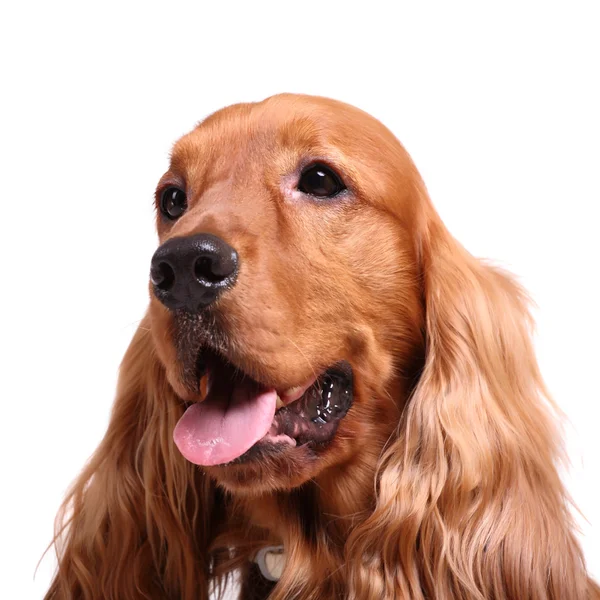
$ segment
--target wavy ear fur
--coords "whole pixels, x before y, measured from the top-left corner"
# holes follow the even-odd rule
[[[222,520],[221,502],[215,502],[216,492],[206,476],[182,457],[174,446],[171,435],[176,422],[183,411],[183,405],[167,384],[163,370],[155,354],[146,318],[138,329],[122,362],[116,400],[107,433],[93,457],[69,493],[58,518],[56,542],[60,565],[45,600],[72,599],[114,599],[165,598],[192,600],[207,600],[210,566],[208,548]]]
[[[597,587],[587,579],[582,553],[575,538],[569,502],[556,468],[561,452],[552,419],[553,406],[542,381],[530,338],[531,321],[526,294],[508,275],[473,258],[449,234],[433,210],[420,239],[426,324],[426,360],[419,382],[407,404],[395,438],[383,454],[378,468],[376,510],[353,534],[346,547],[353,599],[398,598],[416,600],[580,600],[600,597]]]

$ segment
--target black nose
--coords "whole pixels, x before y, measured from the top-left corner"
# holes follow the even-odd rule
[[[208,305],[214,301],[222,290],[234,284],[237,275],[238,265],[238,253],[222,239],[210,234],[198,234],[193,236],[172,238],[157,249],[152,259],[150,276],[154,293],[159,300],[170,309],[185,308],[194,312]]]

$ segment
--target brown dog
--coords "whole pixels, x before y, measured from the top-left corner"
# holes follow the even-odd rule
[[[257,103],[231,106],[212,115],[175,144],[169,170],[160,180],[156,195],[160,247],[151,261],[151,305],[123,361],[116,403],[106,437],[64,504],[72,513],[59,535],[59,569],[46,598],[142,598],[203,599],[235,569],[242,570],[242,598],[304,599],[575,600],[600,597],[598,589],[588,578],[557,468],[559,442],[529,336],[530,321],[526,296],[510,277],[470,256],[450,235],[433,208],[419,174],[402,146],[382,124],[356,108],[323,98],[283,95]],[[264,545],[285,547],[285,567],[277,584],[259,574],[253,559]]]

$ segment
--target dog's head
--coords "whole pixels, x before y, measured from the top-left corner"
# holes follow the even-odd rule
[[[151,311],[153,336],[170,383],[180,397],[191,403],[174,436],[180,449],[189,460],[207,466],[225,482],[280,487],[300,484],[329,466],[382,445],[374,441],[387,437],[400,412],[398,400],[411,384],[422,346],[418,251],[414,234],[421,183],[413,164],[400,144],[380,123],[358,109],[327,99],[285,95],[254,104],[235,105],[215,113],[175,144],[169,169],[158,184],[156,195],[158,230],[161,244],[151,263]]]
[[[175,441],[186,458],[203,466],[226,487],[248,491],[294,487],[322,473],[324,469],[347,462],[367,464],[370,477],[411,396],[412,411],[421,406],[430,415],[413,430],[421,437],[424,424],[435,425],[431,448],[456,437],[456,447],[468,455],[460,459],[473,466],[472,449],[490,436],[487,411],[495,410],[493,398],[510,403],[513,417],[528,406],[518,395],[503,392],[521,379],[534,389],[539,376],[527,332],[528,317],[521,292],[508,277],[474,259],[450,236],[433,208],[418,172],[400,143],[381,123],[359,110],[333,100],[284,94],[256,104],[235,105],[212,115],[174,145],[170,168],[158,185],[156,196],[160,245],[152,261],[150,313],[155,344],[172,388],[190,405],[175,431]],[[470,399],[453,404],[465,392],[482,405],[468,410]]]

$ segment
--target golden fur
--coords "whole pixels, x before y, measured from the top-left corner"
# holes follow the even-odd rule
[[[301,383],[309,374],[344,358],[354,367],[355,402],[329,446],[316,450],[301,447],[259,461],[201,469],[185,461],[171,439],[185,402],[201,400],[184,387],[174,347],[171,314],[154,298],[123,360],[115,405],[106,436],[65,500],[56,538],[60,565],[45,599],[207,599],[213,586],[217,591],[234,568],[242,571],[242,598],[382,600],[579,600],[600,598],[599,589],[588,577],[556,463],[562,459],[553,406],[543,383],[532,348],[527,296],[509,275],[469,255],[444,227],[407,152],[384,126],[358,109],[324,98],[280,95],[256,104],[236,105],[213,114],[174,146],[170,169],[158,185],[177,184],[188,189],[189,211],[173,225],[156,219],[161,243],[173,236],[207,231],[223,237],[238,250],[246,266],[234,288],[220,299],[215,319],[226,337],[228,358],[262,383],[287,387]],[[349,202],[303,203],[294,197],[294,172],[313,158],[326,161],[341,173],[352,194]],[[288,557],[282,578],[274,587],[255,577],[249,558],[266,543],[284,543]]]

